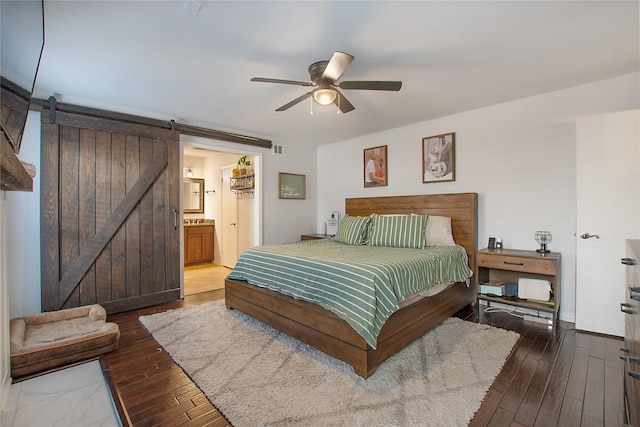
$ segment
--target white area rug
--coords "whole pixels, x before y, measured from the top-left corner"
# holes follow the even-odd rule
[[[197,306],[141,317],[141,321],[171,356],[188,374],[235,427],[278,426],[466,426],[479,407],[486,393],[519,337],[516,333],[452,318],[383,363],[372,377],[366,380],[356,375],[351,367],[234,310],[227,310],[223,301],[215,301]]]

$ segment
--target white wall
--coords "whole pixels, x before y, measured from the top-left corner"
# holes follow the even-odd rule
[[[19,156],[20,160],[36,165],[36,175],[33,181],[33,192],[7,192],[7,275],[9,286],[9,302],[11,318],[41,312],[40,271],[40,173],[40,113],[29,111]]]
[[[275,155],[268,149],[241,145],[203,138],[184,136],[180,140],[187,145],[200,148],[253,155],[262,155],[262,159],[256,171],[256,190],[261,192],[262,244],[274,244],[299,240],[301,234],[315,233],[316,223],[316,170],[315,151],[304,146],[304,143],[287,145],[286,155]],[[306,175],[306,186],[307,198],[303,200],[286,200],[278,198],[278,172],[296,173]]]
[[[579,116],[638,108],[640,104],[639,73],[629,75],[462,113],[320,147],[318,151],[318,205],[316,231],[322,232],[326,220],[334,209],[344,213],[344,198],[352,197],[444,193],[475,192],[479,193],[479,248],[485,247],[489,236],[501,237],[505,248],[534,249],[538,247],[533,237],[536,230],[549,230],[554,237],[548,248],[562,254],[562,297],[560,316],[563,320],[575,321],[575,251],[576,199],[575,120]],[[422,138],[455,131],[456,182],[422,184],[421,147]],[[388,145],[388,187],[363,188],[363,149],[380,145]]]
[[[269,163],[265,162],[264,214],[263,218],[264,230],[264,243],[269,244],[299,241],[302,234],[314,233],[316,229],[317,191],[318,176],[315,155],[316,150],[304,146],[304,141],[297,144],[288,144],[286,155],[278,155],[270,154]],[[306,199],[279,199],[278,177],[280,172],[306,175]]]
[[[10,340],[9,333],[10,329],[9,324],[10,317],[9,312],[9,301],[8,286],[6,270],[7,268],[7,258],[6,219],[6,193],[0,190],[0,417],[3,415],[9,398],[11,384],[10,365]]]

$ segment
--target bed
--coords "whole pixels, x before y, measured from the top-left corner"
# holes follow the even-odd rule
[[[364,217],[375,213],[382,215],[407,214],[437,215],[451,218],[451,226],[455,242],[466,250],[470,270],[475,273],[470,280],[457,282],[430,296],[415,296],[400,306],[386,321],[377,335],[377,345],[369,345],[366,339],[344,320],[321,306],[288,296],[279,292],[253,285],[244,280],[227,278],[225,282],[225,302],[228,309],[236,309],[255,318],[352,366],[357,374],[365,378],[371,376],[382,362],[466,306],[475,302],[476,288],[477,197],[476,193],[359,198],[345,199],[345,214],[354,217]]]

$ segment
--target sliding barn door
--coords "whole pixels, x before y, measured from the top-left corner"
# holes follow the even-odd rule
[[[96,303],[103,305],[109,314],[180,299],[180,267],[178,214],[181,177],[179,166],[179,133],[168,129],[56,111],[54,115],[45,110],[42,115],[41,208],[42,311],[49,311]]]

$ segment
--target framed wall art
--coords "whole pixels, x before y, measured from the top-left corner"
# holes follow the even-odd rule
[[[379,187],[388,185],[387,153],[387,146],[386,145],[364,149],[364,187]]]
[[[423,183],[455,181],[455,132],[422,138],[423,179]]]
[[[279,175],[279,199],[306,199],[306,175],[286,173],[281,172]]]

